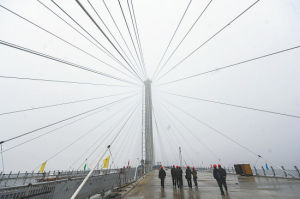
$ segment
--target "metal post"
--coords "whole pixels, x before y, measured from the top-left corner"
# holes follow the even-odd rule
[[[75,199],[81,190],[88,180],[89,178],[92,174],[96,168],[97,166],[104,157],[105,153],[106,154],[110,147],[110,144],[105,151],[94,166],[89,172],[87,176],[85,177],[83,181],[76,190],[72,196],[71,199]]]
[[[3,180],[3,178],[5,174],[4,174],[2,171],[0,175],[1,175],[0,184],[0,188],[1,186],[1,184]]]
[[[24,177],[24,181],[23,183],[25,186],[27,176],[28,174],[26,170]]]
[[[298,176],[300,179],[300,174],[299,170],[297,166],[294,166],[295,170],[298,172]]]
[[[4,184],[5,188],[7,186],[7,182],[8,182],[10,177],[12,173],[12,172],[11,170],[8,176],[6,181],[5,182],[5,186]]]
[[[265,177],[266,175],[266,173],[264,167],[262,165],[262,169],[263,171]]]
[[[15,185],[18,179],[20,172],[19,170],[15,180],[14,185]]]
[[[144,124],[145,118],[145,87],[143,88],[144,90],[143,89],[142,100],[142,127],[141,131],[142,135],[141,138],[142,136],[141,153],[141,162],[144,161],[144,136],[145,130],[144,132],[145,122]],[[145,172],[144,167],[143,168],[143,172]],[[141,165],[144,166],[144,164]]]
[[[256,176],[260,176],[259,175],[255,166],[254,167],[254,171],[255,169]]]
[[[276,175],[274,168],[271,166],[271,169],[273,173],[274,178]]]
[[[145,122],[144,126],[145,134],[145,168],[147,172],[151,170],[152,170],[154,163],[154,153],[153,142],[152,115],[152,101],[151,86],[151,82],[150,80],[146,80],[144,83],[145,89],[145,112],[144,110]]]
[[[180,163],[180,167],[182,167],[182,160],[181,147],[179,147],[179,157]]]
[[[287,173],[284,167],[285,166],[281,166],[282,169],[286,178],[287,178]]]

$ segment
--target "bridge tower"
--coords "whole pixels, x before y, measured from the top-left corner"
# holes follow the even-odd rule
[[[144,109],[143,113],[144,123],[144,137],[143,142],[144,140],[145,156],[145,171],[147,172],[151,170],[154,164],[154,154],[153,137],[152,118],[152,104],[151,85],[151,80],[147,79],[144,83]]]

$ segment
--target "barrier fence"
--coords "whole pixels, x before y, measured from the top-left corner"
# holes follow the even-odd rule
[[[50,172],[40,173],[29,172],[13,174],[12,173],[0,175],[0,199],[10,199],[29,198],[33,197],[36,199],[44,199],[57,198],[64,199],[70,198],[80,184],[88,173],[90,171],[48,171]],[[139,168],[126,168],[110,170],[95,170],[80,193],[77,198],[80,199],[86,198],[96,194],[103,194],[108,191],[135,181],[144,175],[143,170],[140,166]]]
[[[263,166],[259,167],[252,166],[254,167],[251,167],[253,175],[254,176],[259,176],[274,177],[289,178],[300,179],[300,172],[297,166],[294,166],[294,169],[285,169],[285,166],[277,167],[270,166],[268,169]],[[234,167],[226,167],[226,172],[232,174],[236,174]],[[207,168],[200,168],[197,170],[202,171],[206,171],[211,172],[214,170],[211,168],[205,167]]]

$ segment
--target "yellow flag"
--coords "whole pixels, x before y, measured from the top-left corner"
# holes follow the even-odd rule
[[[109,156],[103,160],[103,167],[101,168],[108,168],[110,156]]]
[[[44,170],[47,162],[46,160],[45,163],[44,161],[41,167],[39,172],[41,173],[45,171]]]

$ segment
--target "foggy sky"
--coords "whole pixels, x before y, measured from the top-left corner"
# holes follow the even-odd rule
[[[244,64],[224,70],[166,85],[160,86],[159,84],[295,46],[300,45],[300,2],[296,0],[262,0],[245,14],[162,79],[152,83],[154,113],[158,123],[158,133],[153,121],[155,156],[155,160],[164,164],[178,164],[178,146],[182,147],[183,157],[187,164],[198,166],[208,166],[219,161],[226,166],[231,166],[236,163],[250,163],[259,166],[266,164],[291,167],[300,163],[300,148],[299,141],[300,119],[253,111],[172,96],[164,92],[168,92],[295,115],[300,115],[300,58],[300,50],[298,49]],[[46,170],[61,169],[77,169],[86,158],[82,153],[92,146],[90,152],[99,145],[96,151],[88,160],[89,167],[98,158],[134,108],[138,106],[131,119],[112,146],[112,154],[115,166],[136,165],[141,158],[142,90],[142,83],[110,68],[4,10],[0,7],[0,39],[98,70],[127,80],[137,82],[134,86],[33,55],[0,45],[0,75],[112,84],[120,84],[127,87],[113,87],[16,80],[0,78],[0,113],[16,110],[108,95],[129,92],[122,95],[79,103],[21,113],[0,116],[0,140],[4,140],[37,128],[122,98],[134,94],[132,98],[105,109],[97,114],[4,153],[5,171],[32,170],[82,135],[88,134],[58,156],[48,161]],[[133,0],[148,75],[150,79],[189,1],[185,0]],[[253,0],[214,0],[162,72],[163,74],[254,2]],[[57,18],[36,1],[1,0],[1,4],[45,28],[125,72],[127,71]],[[70,0],[56,1],[117,57],[117,54],[76,3]],[[209,1],[193,0],[190,8],[171,45],[167,57],[173,50]],[[171,104],[178,106],[258,154],[262,155],[265,159],[259,159],[244,149],[214,132],[172,106]],[[106,1],[130,48],[134,51],[117,1]],[[109,17],[102,1],[91,1],[125,50],[125,45]],[[64,123],[3,144],[4,150],[63,125]],[[71,24],[79,28],[49,1],[41,0]],[[97,21],[101,24],[85,0],[81,0],[83,4]],[[121,0],[122,4],[129,21],[129,16],[125,0]],[[175,118],[179,120],[192,131],[187,131]],[[89,134],[86,132],[100,124],[103,124]]]

